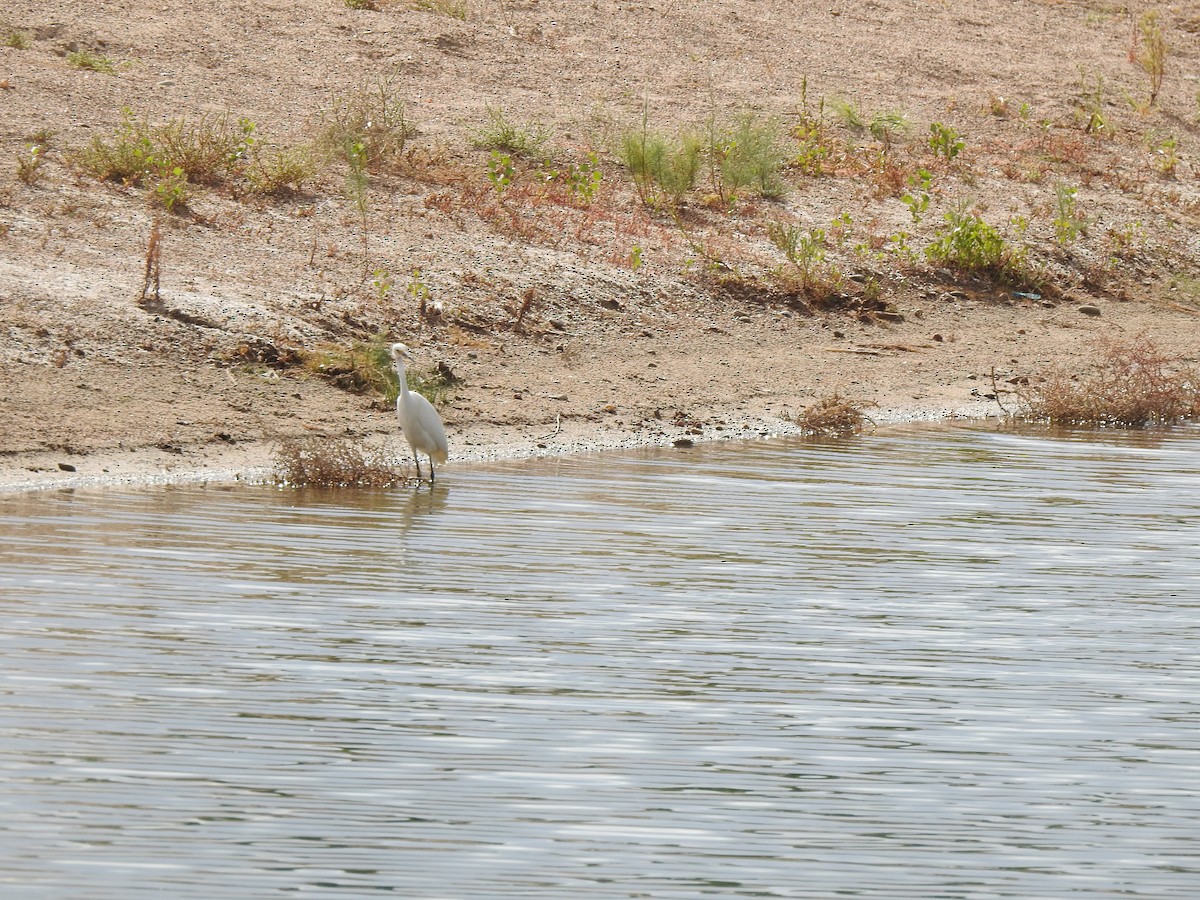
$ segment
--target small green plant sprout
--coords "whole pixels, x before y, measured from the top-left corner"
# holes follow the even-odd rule
[[[799,120],[792,133],[798,144],[798,149],[790,163],[806,175],[817,176],[824,174],[826,160],[832,156],[833,149],[826,135],[824,119],[825,99],[821,98],[818,103],[815,115],[809,108],[807,93],[807,76],[803,76],[801,86],[801,110],[799,114]]]
[[[497,195],[501,195],[512,183],[515,177],[515,170],[511,157],[494,149],[490,156],[487,173],[488,180],[492,183]]]
[[[41,169],[44,163],[44,146],[39,143],[30,143],[25,152],[17,155],[17,175],[19,180],[26,185],[35,186],[41,177]]]
[[[828,236],[839,248],[844,246],[853,228],[853,217],[847,212],[844,211],[832,219],[828,232]]]
[[[377,300],[385,303],[394,285],[392,275],[388,270],[381,268],[377,268],[372,273],[372,286],[375,292]]]
[[[487,123],[475,131],[471,136],[471,144],[479,149],[508,153],[520,157],[536,159],[544,146],[552,136],[552,129],[533,122],[519,124],[510,120],[500,108],[489,105],[486,108]]]
[[[795,225],[773,222],[768,224],[768,236],[772,243],[783,253],[798,275],[801,289],[806,292],[811,292],[822,283],[821,272],[826,260],[827,236],[824,229],[816,228],[804,230]]]
[[[568,192],[575,202],[585,206],[591,203],[595,198],[603,177],[598,157],[595,153],[589,153],[587,158],[583,162],[571,164],[563,176]]]
[[[68,52],[66,56],[67,62],[74,67],[109,75],[116,75],[116,69],[111,60],[104,56],[96,54],[86,48],[74,51]]]
[[[1110,134],[1115,130],[1104,114],[1104,99],[1105,83],[1102,75],[1096,74],[1090,76],[1084,66],[1079,66],[1080,94],[1077,103],[1076,119],[1082,122],[1085,133],[1100,135]]]
[[[936,122],[931,124],[928,145],[935,155],[944,157],[947,162],[952,162],[965,148],[965,142],[956,130],[952,127]]]
[[[644,265],[643,248],[638,245],[633,245],[630,252],[629,260],[629,264],[632,271],[637,272]]]
[[[424,319],[433,293],[423,278],[421,269],[414,266],[406,291],[407,295],[416,303],[419,317]]]
[[[1087,230],[1087,217],[1079,213],[1077,206],[1078,188],[1062,183],[1055,185],[1056,216],[1053,223],[1056,240],[1060,246],[1065,247],[1075,242]]]
[[[188,181],[182,168],[177,166],[168,172],[162,174],[150,190],[150,196],[153,202],[160,206],[168,212],[173,212],[178,208],[186,207],[188,199]]]
[[[1147,133],[1145,140],[1146,144],[1152,155],[1152,165],[1159,174],[1166,178],[1171,178],[1175,175],[1178,163],[1177,149],[1178,145],[1177,138],[1173,135],[1161,136],[1153,130]]]
[[[0,45],[12,49],[19,50],[23,50],[27,49],[31,46],[31,42],[27,33],[21,30],[15,29],[10,29],[5,31],[0,39]]]
[[[1138,20],[1130,55],[1131,61],[1135,62],[1146,74],[1149,80],[1149,95],[1148,106],[1153,107],[1156,103],[1165,76],[1166,64],[1169,49],[1156,11],[1151,10],[1144,13]]]
[[[901,202],[909,208],[914,224],[918,224],[922,219],[930,204],[932,187],[932,175],[928,170],[920,169],[915,173],[909,176],[908,181],[909,190],[900,197]]]

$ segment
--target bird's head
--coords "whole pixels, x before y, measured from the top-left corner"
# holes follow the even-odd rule
[[[391,345],[390,351],[393,360],[398,361],[413,362],[406,345],[398,342]]]

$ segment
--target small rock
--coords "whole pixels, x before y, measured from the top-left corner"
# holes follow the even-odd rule
[[[690,448],[695,446],[694,440],[687,438],[680,438],[673,441],[672,446],[679,448]]]
[[[76,468],[73,464],[59,462],[57,465],[60,470],[66,472],[77,472]]]
[[[943,336],[939,333],[932,334],[932,340],[935,342],[943,342],[944,340]]]
[[[1091,303],[1082,305],[1077,308],[1078,312],[1087,316],[1096,317],[1101,316],[1101,309],[1096,305]]]

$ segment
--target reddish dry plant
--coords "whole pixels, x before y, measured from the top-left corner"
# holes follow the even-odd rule
[[[296,438],[286,438],[281,441],[275,457],[275,478],[277,485],[293,487],[390,487],[402,484],[407,480],[398,470],[398,461],[385,451],[368,448],[345,440],[312,436]]]
[[[795,420],[805,433],[817,435],[841,435],[861,432],[867,419],[859,405],[835,393],[817,401],[797,416]]]
[[[1193,369],[1181,367],[1181,359],[1163,354],[1145,334],[1126,341],[1101,340],[1099,348],[1101,358],[1095,372],[1085,377],[1071,377],[1059,371],[1052,371],[1041,381],[1020,390],[1017,395],[1028,410],[1019,417],[1053,424],[1136,428],[1158,425],[1167,425],[1200,418],[1200,377]]]

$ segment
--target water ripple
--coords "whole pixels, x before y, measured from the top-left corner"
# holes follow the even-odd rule
[[[127,493],[69,493],[0,497],[0,890],[19,898],[255,897],[302,891],[328,897],[695,896],[983,898],[1053,896],[1189,898],[1200,892],[1200,631],[1200,439],[1186,431],[1147,442],[948,429],[890,433],[843,444],[768,442],[494,465],[448,473],[435,490],[332,493],[190,487]]]

